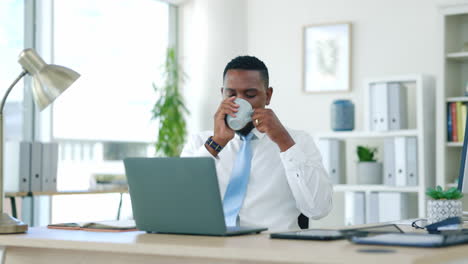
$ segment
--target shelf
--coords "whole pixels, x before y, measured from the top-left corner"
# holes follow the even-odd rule
[[[446,145],[448,147],[463,147],[463,142],[447,142]]]
[[[450,98],[446,98],[446,102],[468,102],[468,97],[448,97]]]
[[[376,185],[356,185],[340,184],[338,185],[334,185],[333,188],[335,192],[359,191],[369,191],[373,192],[375,191],[396,192],[418,192],[420,187],[416,186],[407,187],[403,186],[398,186]]]
[[[418,136],[418,130],[395,130],[393,131],[355,131],[333,132],[329,132],[317,133],[314,135],[318,138],[338,138],[342,139],[359,138],[381,138],[388,137],[411,136]]]
[[[459,61],[463,62],[468,61],[468,52],[464,52],[448,53],[446,56],[447,59],[450,60],[455,61]]]

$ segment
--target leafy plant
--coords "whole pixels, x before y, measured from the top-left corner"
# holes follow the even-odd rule
[[[175,49],[172,47],[168,47],[166,55],[166,59],[163,68],[163,83],[159,88],[154,82],[153,85],[154,90],[160,95],[152,110],[152,119],[156,119],[159,120],[159,130],[157,142],[155,144],[156,152],[158,155],[169,156],[179,156],[185,140],[186,132],[186,122],[183,114],[190,114],[184,104],[182,95],[179,87],[184,77],[177,62]]]
[[[377,151],[377,148],[373,148],[361,146],[358,146],[357,149],[357,154],[360,162],[375,162],[374,155]]]
[[[451,200],[455,200],[460,199],[464,196],[463,195],[456,187],[449,188],[448,190],[444,191],[441,186],[437,186],[436,188],[428,188],[426,192],[426,195],[436,200],[444,199]]]

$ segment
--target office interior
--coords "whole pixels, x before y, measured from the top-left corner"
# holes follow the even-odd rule
[[[278,0],[152,0],[124,1],[3,0],[0,5],[0,89],[6,89],[21,70],[16,58],[23,48],[35,48],[47,62],[65,65],[81,73],[81,80],[50,107],[39,113],[25,87],[32,85],[30,79],[15,89],[5,111],[5,141],[59,142],[59,151],[57,181],[57,191],[84,191],[95,187],[97,175],[123,175],[122,158],[133,155],[155,156],[154,146],[159,125],[152,119],[151,110],[159,96],[153,85],[161,82],[161,67],[168,46],[175,46],[185,77],[181,87],[189,114],[186,118],[188,134],[213,128],[213,115],[221,99],[222,73],[227,62],[239,55],[253,55],[265,61],[270,73],[270,84],[275,89],[270,106],[285,126],[306,131],[312,135],[331,132],[331,104],[338,99],[352,100],[355,108],[353,133],[365,131],[368,111],[365,98],[366,80],[377,78],[398,78],[402,76],[428,76],[434,80],[433,104],[421,113],[413,103],[425,94],[412,91],[407,92],[409,129],[417,129],[419,118],[430,111],[434,118],[427,129],[434,132],[426,144],[428,159],[436,166],[422,186],[392,191],[407,194],[417,201],[404,209],[413,208],[407,216],[424,217],[419,209],[425,188],[441,184],[445,187],[454,186],[457,175],[461,146],[447,147],[445,136],[445,97],[457,95],[443,95],[445,68],[445,36],[442,24],[441,6],[467,5],[466,1],[414,0],[410,1],[340,0],[325,1],[311,0],[282,1]],[[350,73],[349,90],[311,93],[304,91],[304,28],[339,23],[351,23]],[[30,226],[42,226],[56,222],[94,221],[115,219],[122,195],[119,219],[130,219],[132,215],[128,193],[44,195],[17,199],[19,218],[27,214]],[[383,151],[382,137],[350,138],[346,145],[346,180],[335,190],[333,211],[323,219],[310,221],[310,227],[342,226],[346,224],[347,199],[354,190],[365,193],[378,192],[380,187],[359,186],[356,174],[357,157],[355,151],[357,145],[372,145]],[[468,43],[468,18],[464,15],[461,24],[465,30],[464,41]],[[10,200],[5,200],[5,209],[11,210]],[[377,151],[377,159],[382,162],[383,152]],[[15,177],[6,174],[5,181]],[[468,75],[465,67],[461,75]],[[409,88],[418,85],[410,82]]]

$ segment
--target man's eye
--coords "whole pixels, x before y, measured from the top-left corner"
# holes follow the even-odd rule
[[[248,94],[246,95],[248,98],[252,98],[256,96],[256,94]]]

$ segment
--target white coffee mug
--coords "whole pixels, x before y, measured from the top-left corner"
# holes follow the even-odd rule
[[[235,98],[234,102],[239,105],[238,111],[239,112],[235,113],[236,117],[233,117],[229,115],[227,115],[226,119],[228,126],[232,129],[236,131],[241,129],[245,127],[248,123],[252,121],[253,108],[249,102],[245,100],[240,98]]]

